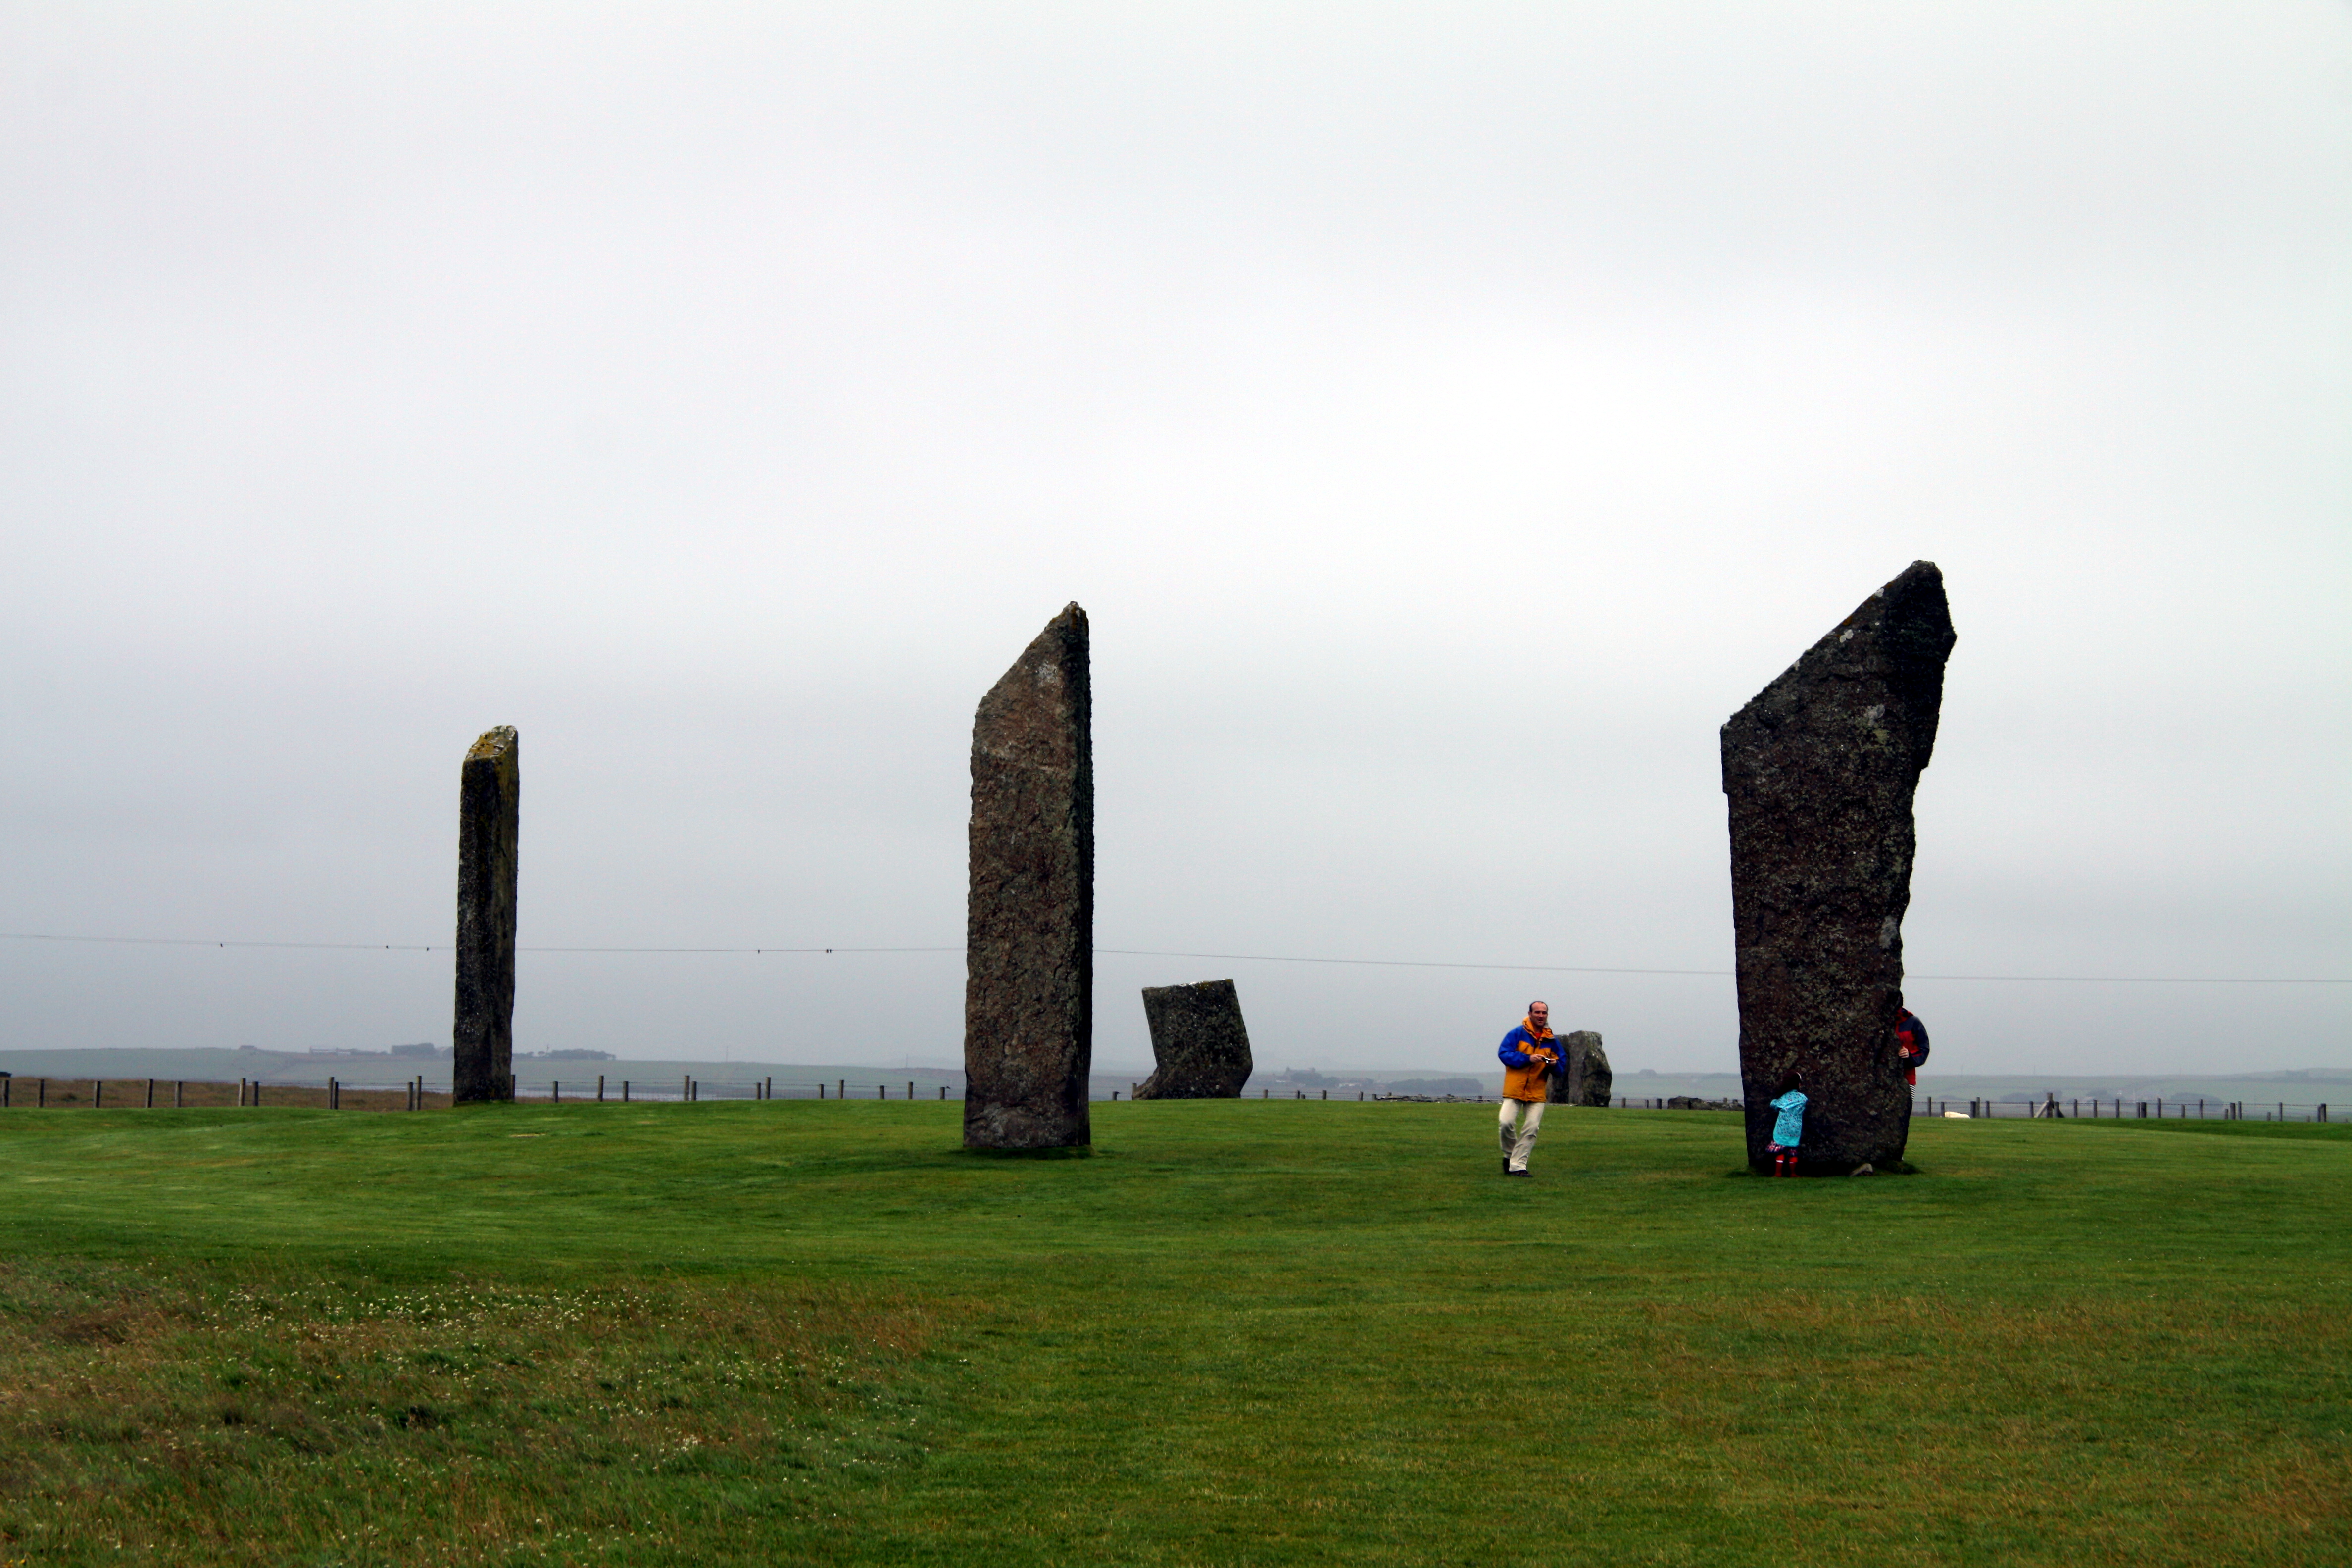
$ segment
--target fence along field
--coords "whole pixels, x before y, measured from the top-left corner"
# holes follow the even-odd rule
[[[421,1076],[398,1088],[345,1085],[331,1076],[325,1085],[268,1084],[257,1079],[236,1080],[0,1078],[0,1109],[107,1109],[292,1108],[383,1111],[451,1109],[450,1093],[427,1089]],[[923,1094],[914,1080],[864,1082],[760,1079],[748,1083],[706,1084],[690,1074],[673,1081],[616,1079],[550,1080],[534,1093],[519,1088],[517,1099],[570,1105],[714,1100],[959,1099],[949,1085],[933,1085]],[[2051,1093],[2041,1102],[1927,1098],[1913,1101],[1914,1118],[2036,1120],[2203,1120],[2330,1122],[2328,1102],[2061,1099]],[[1620,1097],[1611,1109],[1660,1111],[1729,1108],[1717,1102],[1673,1103],[1665,1098]],[[1432,1096],[1391,1097],[1359,1091],[1356,1100],[1427,1102]],[[1486,1096],[1442,1098],[1485,1104]],[[1301,1088],[1286,1099],[1316,1100]]]

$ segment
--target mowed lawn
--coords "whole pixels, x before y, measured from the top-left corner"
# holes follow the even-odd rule
[[[0,1112],[0,1563],[2347,1563],[2352,1549],[2352,1128],[1921,1121],[1910,1176],[1779,1183],[1746,1176],[1732,1116],[1555,1110],[1526,1183],[1499,1177],[1490,1107],[1261,1101],[1097,1105],[1092,1158],[1011,1160],[961,1152],[956,1104],[787,1101],[377,1114],[289,1110]]]

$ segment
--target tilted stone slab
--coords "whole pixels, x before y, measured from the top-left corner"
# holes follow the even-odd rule
[[[513,1100],[511,1026],[515,982],[519,793],[519,742],[516,729],[504,725],[486,731],[467,753],[461,771],[452,1103]]]
[[[1556,1038],[1566,1062],[1566,1070],[1549,1076],[1551,1102],[1605,1108],[1611,1104],[1613,1093],[1613,1075],[1598,1031],[1578,1030]]]
[[[1134,1092],[1135,1100],[1213,1099],[1238,1098],[1254,1068],[1252,1056],[1234,980],[1224,979],[1176,986],[1144,988],[1141,993],[1157,1069]]]
[[[1786,1070],[1801,1070],[1809,1101],[1801,1145],[1804,1169],[1827,1174],[1901,1158],[1906,1142],[1911,1095],[1896,1060],[1895,1037],[1902,974],[1901,923],[1907,906],[1915,851],[1914,792],[1936,742],[1945,664],[1955,640],[1940,572],[1921,561],[1879,589],[1723,726],[1723,787],[1727,797],[1743,1086],[1749,1161],[1763,1172],[1775,1114],[1767,1104]]]
[[[965,1146],[1013,1150],[1072,1147],[1091,1142],[1087,1089],[1091,1054],[1093,840],[1088,624],[1083,609],[1072,603],[1046,626],[979,704],[972,740],[967,945]]]

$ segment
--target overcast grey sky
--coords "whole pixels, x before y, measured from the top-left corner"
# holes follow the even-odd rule
[[[520,729],[525,944],[951,946],[961,941],[969,721],[976,700],[1066,600],[1093,617],[1100,942],[1104,947],[1492,963],[1728,969],[1731,934],[1717,727],[1819,635],[1915,557],[1941,563],[1959,635],[1921,820],[1907,956],[1915,974],[2347,976],[2352,931],[2352,7],[2326,3],[890,6],[0,5],[0,921],[9,932],[442,943],[452,929],[457,763],[485,727]],[[1137,986],[1234,974],[1262,1065],[1481,1067],[1531,993],[1607,1037],[1621,1069],[1736,1067],[1730,980],[1104,957],[1097,971],[1097,1060],[1148,1061]],[[523,957],[518,1046],[814,1060],[960,1059],[961,960],[956,955]],[[448,955],[0,944],[0,1045],[369,1045],[448,1037]],[[1951,1072],[2352,1067],[2352,986],[1913,984]]]

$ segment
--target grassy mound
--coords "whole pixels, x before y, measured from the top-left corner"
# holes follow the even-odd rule
[[[2132,1136],[2133,1123],[1920,1122],[1908,1178],[1775,1183],[1744,1175],[1735,1117],[1554,1110],[1528,1183],[1500,1181],[1489,1107],[1265,1101],[1097,1105],[1095,1158],[994,1161],[963,1154],[952,1103],[539,1106],[379,1116],[271,1109],[0,1116],[0,1563],[2228,1563],[2352,1561],[2352,1131],[2206,1122],[2207,1137]]]

